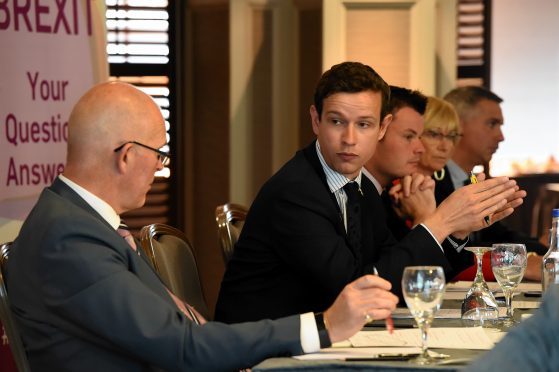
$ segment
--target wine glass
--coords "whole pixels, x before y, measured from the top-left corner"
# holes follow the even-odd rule
[[[502,289],[505,296],[507,310],[507,314],[502,326],[509,327],[517,323],[513,318],[512,300],[513,292],[522,279],[527,263],[527,256],[525,244],[501,243],[503,244],[493,244],[493,249],[491,252],[491,262],[492,270],[498,282]]]
[[[404,298],[407,305],[417,324],[421,331],[422,347],[421,355],[409,361],[411,362],[423,365],[437,362],[428,354],[427,333],[429,328],[434,318],[434,314],[439,308],[442,302],[445,288],[445,276],[442,268],[438,266],[411,266],[405,268],[402,279],[402,286]]]
[[[494,320],[498,318],[498,305],[493,294],[489,289],[483,275],[482,265],[485,252],[489,252],[494,248],[490,247],[466,247],[465,249],[475,254],[477,265],[477,270],[476,275],[471,287],[462,303],[461,309],[462,319],[481,323],[482,326],[485,320]]]

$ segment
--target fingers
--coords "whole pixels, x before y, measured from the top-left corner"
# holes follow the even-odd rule
[[[406,176],[401,179],[401,180],[400,184],[402,185],[402,189],[404,196],[408,197],[409,196],[411,191],[412,177],[409,175]]]
[[[351,283],[349,285],[356,289],[379,288],[388,291],[391,289],[391,283],[388,281],[376,275],[365,275],[355,280]]]
[[[465,186],[465,188],[471,190],[476,193],[492,192],[496,193],[500,190],[510,188],[514,188],[516,185],[516,181],[511,180],[507,177],[497,177],[492,179],[478,182],[478,183]]]
[[[496,212],[491,215],[491,224],[493,224],[493,223],[501,220],[511,215],[514,211],[514,209],[512,208],[505,208],[507,209],[503,209]]]
[[[401,183],[399,183],[397,184],[392,186],[389,191],[389,195],[395,194],[401,191],[402,191],[402,187]]]
[[[431,177],[427,176],[425,176],[423,181],[419,186],[419,190],[423,191],[427,189],[434,189],[436,184],[434,180]]]

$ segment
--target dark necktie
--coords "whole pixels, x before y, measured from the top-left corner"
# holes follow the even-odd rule
[[[361,248],[362,231],[361,228],[361,201],[362,195],[359,189],[359,185],[355,182],[349,182],[343,187],[348,199],[346,205],[346,218],[347,226],[346,230],[349,242],[353,251],[356,253],[360,252]]]

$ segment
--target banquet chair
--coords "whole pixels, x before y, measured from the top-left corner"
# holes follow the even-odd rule
[[[232,203],[226,203],[228,204],[221,205],[217,207],[215,213],[218,232],[218,237],[222,252],[224,263],[227,264],[233,255],[234,247],[239,237],[247,215],[247,208],[241,205]]]
[[[153,266],[160,276],[167,288],[178,297],[193,306],[205,319],[210,320],[210,315],[206,301],[203,292],[196,259],[192,245],[181,231],[165,224],[156,224],[147,225],[143,227],[140,232],[140,240],[142,248],[147,254],[150,259]]]
[[[559,208],[559,183],[546,183],[548,184],[541,185],[532,210],[531,236],[539,237],[547,232],[551,227],[551,213],[554,208]]]
[[[15,320],[11,311],[5,280],[4,273],[10,250],[11,243],[5,243],[0,245],[0,319],[7,335],[11,351],[15,361],[17,368],[19,372],[28,372],[30,369],[27,357]]]

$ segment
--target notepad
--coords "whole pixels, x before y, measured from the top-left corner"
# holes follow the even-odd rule
[[[489,350],[494,346],[494,342],[486,333],[482,327],[446,327],[442,328],[430,328],[428,335],[428,343],[429,347],[438,348],[484,350]],[[395,330],[392,335],[385,331],[361,331],[349,339],[353,347],[374,347],[378,346],[409,347],[416,347],[421,345],[421,338],[419,329],[405,329],[401,330]]]

